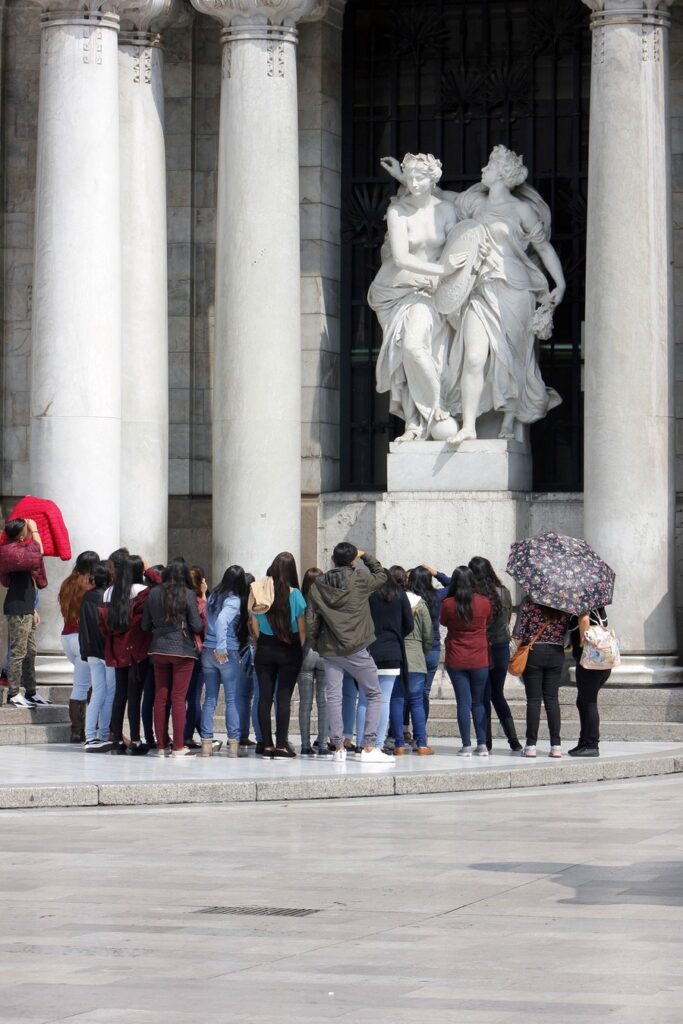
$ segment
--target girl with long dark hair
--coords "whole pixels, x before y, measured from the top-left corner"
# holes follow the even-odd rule
[[[523,756],[532,758],[536,757],[536,748],[542,702],[545,708],[550,736],[550,747],[549,756],[559,759],[562,755],[561,738],[561,716],[559,700],[559,690],[564,662],[564,642],[571,618],[568,613],[540,605],[526,596],[520,607],[513,633],[520,644],[532,644],[522,678],[525,687],[527,704],[526,739]]]
[[[74,667],[73,682],[69,703],[69,714],[71,726],[71,743],[77,743],[85,741],[85,720],[87,696],[90,685],[90,673],[86,662],[81,659],[79,643],[79,620],[81,604],[86,593],[92,588],[91,571],[99,561],[99,555],[94,551],[88,550],[79,554],[71,572],[62,583],[57,597],[64,622],[61,638],[61,642],[65,655]]]
[[[92,568],[90,575],[91,589],[86,592],[81,602],[79,617],[79,654],[88,670],[92,693],[85,717],[85,753],[103,753],[113,749],[109,737],[110,727],[115,688],[115,669],[107,666],[104,659],[104,640],[98,625],[98,616],[106,588],[111,584],[111,572],[107,563],[97,562]]]
[[[148,653],[153,657],[155,682],[154,723],[158,754],[163,755],[169,752],[167,706],[170,702],[173,733],[173,756],[186,756],[195,752],[184,744],[186,709],[186,696],[195,662],[200,655],[194,637],[202,633],[202,623],[187,564],[175,559],[162,573],[162,583],[151,591],[144,607],[141,628],[153,634]]]
[[[115,669],[116,685],[111,720],[111,728],[113,743],[112,754],[125,754],[127,749],[123,741],[123,725],[127,705],[132,744],[131,752],[147,753],[147,748],[140,744],[140,707],[141,691],[135,674],[132,670],[132,655],[126,638],[131,625],[131,616],[133,601],[146,588],[143,580],[144,566],[143,559],[136,555],[122,555],[114,560],[113,585],[104,592],[100,622],[105,638],[105,663]]]
[[[391,729],[395,741],[394,756],[400,756],[410,752],[404,736],[405,710],[408,709],[412,720],[417,754],[430,756],[434,751],[427,745],[424,705],[424,690],[426,675],[426,654],[432,649],[433,631],[429,609],[425,601],[417,595],[409,591],[409,576],[403,568],[395,566],[390,569],[390,576],[405,594],[413,619],[413,627],[405,637],[403,643],[405,659],[401,676],[396,679],[393,688],[390,707]]]
[[[369,605],[374,627],[375,641],[367,648],[378,668],[378,679],[382,695],[380,715],[376,737],[376,746],[381,750],[385,743],[388,729],[392,696],[397,685],[402,699],[401,674],[406,669],[404,640],[414,629],[413,613],[404,586],[390,572],[383,586],[369,596]],[[364,746],[365,723],[368,703],[366,691],[361,690],[358,702],[356,737],[359,749]],[[402,710],[397,713],[400,719],[402,740]],[[396,740],[397,747],[402,744]]]
[[[203,678],[201,656],[195,663],[186,697],[186,720],[184,736],[185,745],[193,749],[200,749],[201,745],[194,740],[195,731],[200,729],[201,711],[201,701],[204,683]],[[197,598],[198,607],[202,624],[202,632],[195,640],[201,652],[206,625],[206,612],[208,587],[203,568],[199,566],[190,566],[189,571],[192,588]]]
[[[257,753],[262,753],[261,733],[258,718],[258,681],[254,666],[254,643],[252,635],[249,631],[247,641],[240,647],[240,677],[238,687],[237,702],[240,725],[240,746],[247,754],[250,747],[256,747]],[[242,603],[247,607],[249,588],[256,578],[250,573],[246,571],[245,576],[247,587],[247,597]],[[253,724],[255,741],[250,740],[250,730]],[[246,612],[248,620],[248,608]]]
[[[298,679],[299,699],[299,721],[302,756],[312,757],[316,754],[323,756],[331,755],[327,742],[329,730],[327,720],[324,661],[307,641],[303,650],[303,662]],[[301,590],[305,600],[314,581],[324,575],[322,570],[316,567],[308,569],[304,575]],[[312,747],[310,732],[314,693],[317,707],[317,738]]]
[[[453,573],[448,593],[442,604],[440,623],[447,628],[445,666],[455,692],[458,724],[462,745],[458,753],[462,756],[488,756],[486,718],[484,701],[489,672],[489,656],[487,626],[493,618],[493,607],[490,599],[476,592],[472,572],[468,566],[459,566]],[[474,720],[477,747],[473,752],[471,743],[470,718]]]
[[[259,683],[259,719],[265,756],[287,758],[296,756],[288,744],[291,698],[303,661],[302,647],[305,640],[304,614],[306,602],[300,590],[295,560],[290,552],[282,552],[276,556],[266,574],[273,580],[274,598],[268,612],[252,613],[251,626],[256,642],[255,667]],[[271,712],[276,686],[277,690],[276,725],[276,744],[272,739]]]
[[[522,748],[517,736],[515,725],[510,707],[504,695],[504,689],[510,655],[510,623],[512,608],[512,600],[510,592],[499,579],[490,561],[482,556],[474,556],[467,565],[472,570],[475,591],[490,600],[494,617],[487,627],[487,635],[490,648],[490,658],[489,675],[484,700],[487,717],[487,745],[490,751],[492,747],[491,718],[491,704],[493,706],[512,751],[519,752]]]
[[[433,638],[431,650],[426,654],[425,659],[427,669],[424,688],[424,703],[425,724],[428,720],[430,708],[430,696],[434,678],[440,661],[441,651],[441,637],[439,625],[439,619],[442,602],[446,595],[451,582],[451,577],[430,566],[423,564],[414,568],[410,571],[408,584],[409,590],[424,601],[430,614],[433,632]],[[434,579],[440,584],[439,588],[434,587]]]
[[[236,564],[226,569],[220,583],[209,595],[206,608],[206,629],[201,658],[205,695],[201,713],[200,730],[203,756],[211,756],[216,750],[216,742],[213,738],[213,720],[221,685],[224,691],[226,731],[228,738],[228,757],[246,756],[246,750],[240,750],[240,724],[237,699],[241,670],[240,649],[248,642],[247,587],[244,569]]]

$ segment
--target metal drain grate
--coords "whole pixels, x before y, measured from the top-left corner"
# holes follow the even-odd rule
[[[316,909],[243,906],[227,907],[215,906],[201,909],[195,912],[200,914],[217,915],[269,916],[282,917],[305,917],[321,912]]]

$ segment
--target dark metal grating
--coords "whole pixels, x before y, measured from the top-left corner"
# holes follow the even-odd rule
[[[227,907],[215,906],[201,909],[195,912],[200,914],[223,915],[264,916],[287,917],[304,917],[319,913],[318,909],[268,907],[246,906]]]

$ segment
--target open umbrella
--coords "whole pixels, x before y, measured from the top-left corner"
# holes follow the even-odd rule
[[[573,614],[579,614],[612,603],[615,573],[585,541],[551,532],[547,534],[513,543],[506,570],[520,585],[528,596],[537,603]]]

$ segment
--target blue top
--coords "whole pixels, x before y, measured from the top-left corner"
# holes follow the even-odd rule
[[[290,591],[290,598],[291,630],[293,634],[298,632],[297,618],[305,612],[306,606],[306,602],[300,590],[295,588]],[[275,636],[265,613],[255,613],[254,617],[258,623],[260,632],[269,636]]]
[[[209,598],[206,608],[206,628],[203,646],[208,649],[216,649],[220,651],[239,651],[238,628],[239,630],[241,605],[240,598],[233,594],[227,594],[220,606]]]

